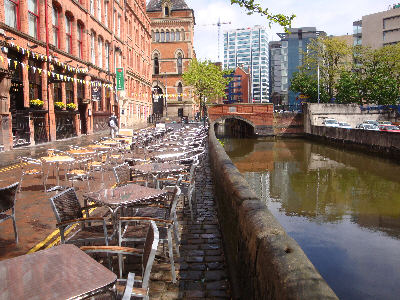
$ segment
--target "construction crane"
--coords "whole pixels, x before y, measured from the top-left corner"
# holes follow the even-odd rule
[[[223,25],[227,25],[232,23],[230,22],[221,22],[220,18],[219,18],[217,23],[211,24],[204,24],[200,26],[218,26],[218,43],[217,41],[218,47],[218,61],[220,61],[220,43],[221,27]]]

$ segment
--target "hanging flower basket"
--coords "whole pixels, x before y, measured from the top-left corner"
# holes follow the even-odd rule
[[[54,102],[54,106],[55,110],[62,110],[66,107],[64,103],[62,102]]]
[[[34,109],[39,110],[43,108],[44,102],[42,100],[38,99],[33,99],[32,101],[31,99],[29,103],[31,108]]]
[[[75,111],[77,107],[77,105],[73,103],[68,103],[66,106],[67,110],[71,111]]]

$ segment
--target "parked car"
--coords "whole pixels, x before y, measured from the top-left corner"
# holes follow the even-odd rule
[[[378,121],[379,125],[393,125],[395,124],[391,124],[393,123],[389,121],[379,121],[379,123]]]
[[[327,118],[323,120],[322,125],[329,127],[338,127],[338,121],[335,119],[331,118]]]
[[[400,132],[400,128],[394,125],[380,125],[379,128],[380,131],[391,132]]]
[[[368,130],[379,131],[379,127],[372,124],[368,124],[362,123],[360,124],[359,124],[355,127],[358,129]]]
[[[339,128],[351,129],[352,128],[350,124],[345,122],[339,122],[338,125]]]
[[[371,124],[377,126],[379,126],[380,125],[378,121],[374,120],[367,120],[362,123],[364,124]]]

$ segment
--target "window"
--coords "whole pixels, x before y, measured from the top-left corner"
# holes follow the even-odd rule
[[[72,21],[69,16],[65,16],[65,23],[66,29],[65,27],[66,39],[66,52],[71,53],[72,51],[72,33],[71,35],[72,29]]]
[[[109,2],[107,1],[105,1],[104,4],[104,18],[105,18],[104,22],[107,28],[109,26],[108,15],[108,6]]]
[[[182,55],[180,54],[178,54],[177,61],[177,68],[178,74],[182,74]]]
[[[101,0],[97,0],[97,18],[100,22],[101,20]]]
[[[171,41],[175,41],[175,31],[171,31]]]
[[[30,100],[35,99],[42,99],[42,91],[41,76],[39,72],[35,72],[33,67],[37,68],[41,68],[41,63],[38,61],[34,61],[36,60],[29,59],[28,63],[30,67],[28,72],[29,86],[29,98]]]
[[[19,29],[19,0],[6,0],[4,1],[5,13],[5,24],[16,29]]]
[[[157,31],[155,34],[155,40],[156,42],[160,42],[160,32]]]
[[[176,31],[176,41],[180,41],[180,32],[178,31]]]
[[[165,6],[164,11],[165,16],[168,17],[169,15],[169,7],[167,6]]]
[[[109,51],[110,47],[109,43],[106,42],[105,45],[105,67],[108,72],[110,70],[109,61]]]
[[[117,36],[120,37],[121,35],[121,16],[122,15],[118,14],[118,18],[117,22],[118,20],[117,27]]]
[[[99,36],[98,41],[98,65],[101,69],[103,67],[102,60],[102,50],[103,42],[101,38]]]
[[[178,97],[178,101],[182,101],[182,97],[183,89],[181,81],[180,83],[179,81],[177,89]]]
[[[29,34],[37,39],[39,39],[39,17],[38,4],[38,0],[28,0],[28,16],[29,30]]]
[[[59,24],[59,12],[58,8],[53,6],[53,15],[52,19],[53,37],[53,43],[58,49],[59,47],[59,35],[60,31]]]
[[[94,10],[94,0],[90,0],[90,12],[93,16],[94,14],[95,11]]]
[[[181,38],[183,42],[185,39],[185,33],[183,29],[181,31]]]
[[[164,31],[161,31],[161,38],[160,42],[164,42],[165,40],[165,35]]]
[[[78,50],[77,48],[78,53],[77,54],[79,58],[83,58],[83,27],[82,25],[78,23],[77,26],[77,44]]]
[[[94,66],[96,64],[95,55],[95,35],[93,31],[91,34],[91,62]]]
[[[170,33],[167,29],[166,34],[166,42],[170,42]]]
[[[158,55],[155,55],[154,58],[154,74],[158,75],[159,73],[159,60]]]
[[[74,93],[73,82],[68,81],[68,82],[65,83],[66,97],[66,103],[74,103]]]
[[[116,26],[116,10],[114,10],[113,17],[113,31],[115,34]]]

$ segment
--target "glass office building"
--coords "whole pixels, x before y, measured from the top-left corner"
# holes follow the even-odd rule
[[[266,32],[266,28],[261,26],[256,26],[252,28],[239,29],[228,31],[224,33],[224,68],[233,70],[237,67],[249,67],[250,69],[251,82],[250,89],[252,103],[269,102],[269,88],[268,51],[268,38]]]

